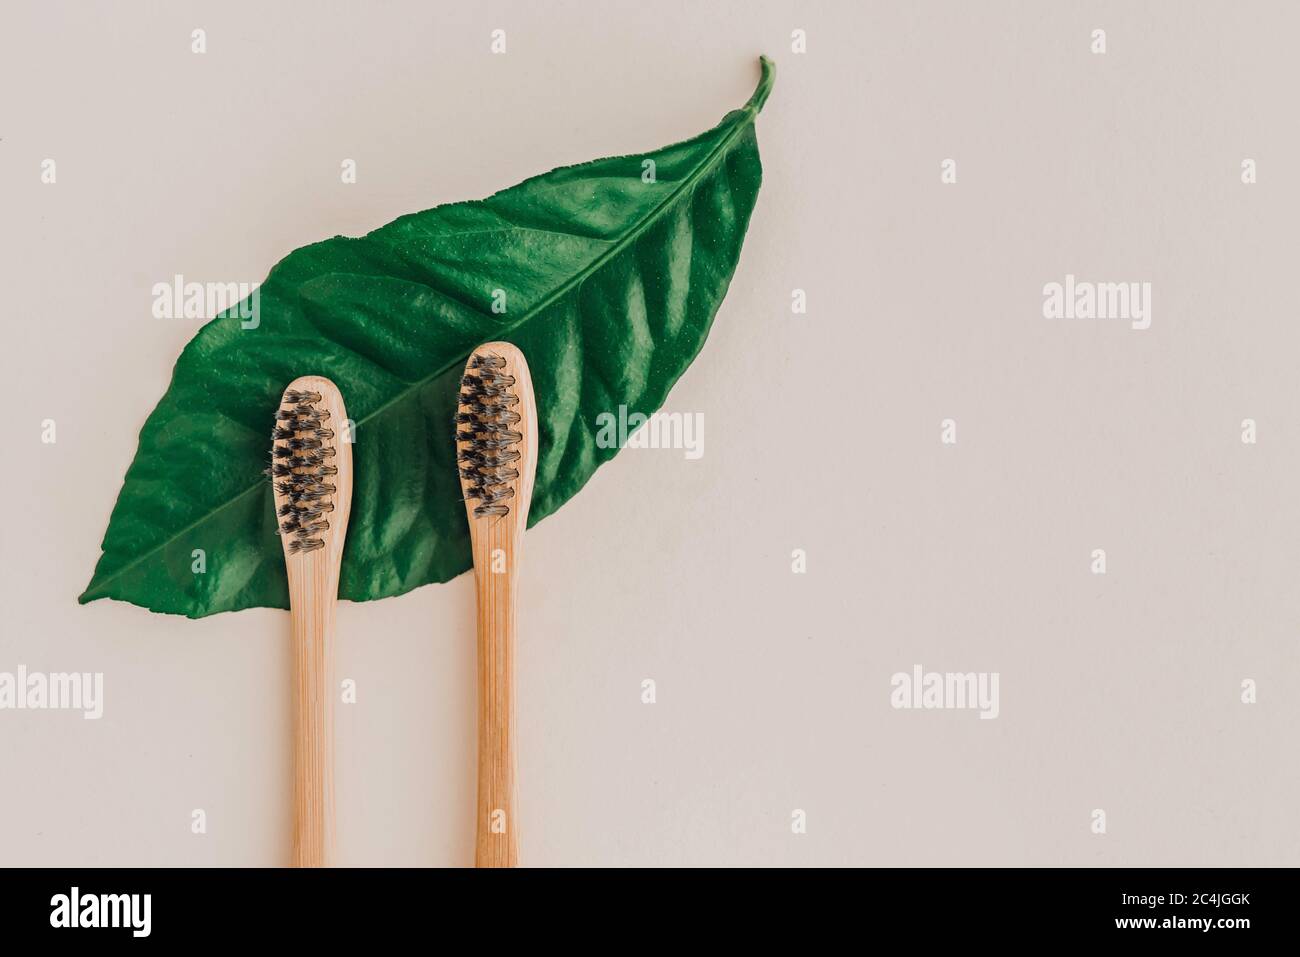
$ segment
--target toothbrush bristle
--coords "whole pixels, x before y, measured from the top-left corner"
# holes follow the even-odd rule
[[[524,438],[515,427],[521,422],[521,416],[514,408],[520,399],[511,389],[516,385],[516,377],[505,374],[506,359],[490,354],[474,354],[462,379],[458,410],[455,418],[459,471],[464,484],[466,499],[480,503],[473,509],[475,517],[502,516],[509,514],[507,501],[515,496],[514,483],[520,473],[511,465],[520,459],[521,453],[513,447]]]
[[[278,411],[272,435],[272,465],[266,472],[277,479],[274,490],[289,500],[277,510],[279,534],[293,536],[287,547],[290,553],[304,553],[323,548],[325,543],[320,534],[330,528],[327,513],[335,510],[331,497],[337,486],[324,480],[338,473],[337,467],[328,462],[336,453],[335,448],[324,443],[335,435],[325,424],[330,416],[329,411],[315,408],[322,399],[320,393],[290,390],[284,396],[285,406]]]

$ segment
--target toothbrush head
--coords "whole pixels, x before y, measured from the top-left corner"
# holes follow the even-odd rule
[[[325,547],[338,490],[338,451],[331,411],[321,405],[325,397],[319,388],[301,388],[299,379],[285,392],[272,434],[272,463],[267,472],[273,477],[279,533],[286,538],[285,546],[288,554],[308,553]]]
[[[471,356],[461,381],[462,390],[456,415],[459,471],[466,501],[479,502],[474,508],[475,517],[504,516],[510,513],[510,501],[516,496],[515,483],[521,475],[517,467],[522,454],[516,447],[524,438],[518,427],[523,418],[517,410],[519,395],[511,390],[518,384],[516,378],[506,373],[506,360],[500,355],[479,352]]]
[[[527,365],[521,352],[508,342],[485,343],[470,356],[461,379],[457,411],[455,416],[458,469],[469,518],[503,518],[514,513],[515,519],[526,520],[535,469],[536,416]]]

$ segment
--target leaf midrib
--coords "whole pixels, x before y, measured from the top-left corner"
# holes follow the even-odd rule
[[[513,332],[563,298],[602,268],[611,259],[627,249],[684,193],[694,188],[716,164],[719,156],[729,149],[739,132],[752,124],[761,106],[752,99],[737,111],[744,114],[708,154],[703,162],[624,236],[612,244],[589,264],[524,313],[512,323],[502,323],[501,332]],[[250,494],[266,488],[263,481],[258,481],[243,491],[239,492],[113,572],[83,594],[83,599],[90,600],[101,595],[106,586],[192,530]],[[404,400],[431,381],[451,370],[462,360],[458,359],[442,366],[423,378],[414,381],[362,418],[353,422],[356,428],[375,419],[395,404]]]

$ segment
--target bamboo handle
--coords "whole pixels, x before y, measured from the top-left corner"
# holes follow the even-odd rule
[[[486,568],[486,573],[476,573],[478,600],[477,643],[478,707],[478,767],[476,867],[515,867],[518,863],[516,724],[515,719],[515,569],[493,572],[491,568],[494,551],[505,547],[501,528],[489,528],[476,543],[476,568]],[[515,552],[511,549],[509,565],[515,564]],[[477,556],[482,551],[482,564]]]
[[[465,372],[471,382],[484,371],[476,362],[485,356],[504,366],[491,370],[492,390],[503,388],[518,402],[508,407],[518,414],[518,420],[508,425],[499,424],[499,413],[488,415],[496,424],[479,417],[485,401],[498,411],[503,400],[494,391],[489,399],[467,400],[464,391],[457,411],[470,417],[460,425],[457,442],[473,549],[477,598],[478,774],[477,778],[475,862],[477,867],[512,867],[518,865],[519,845],[515,702],[515,659],[517,575],[536,469],[537,419],[531,379],[526,361],[520,349],[506,342],[490,342],[476,349]],[[472,435],[480,439],[507,440],[508,452],[497,445],[484,445],[490,458],[518,453],[518,458],[502,466],[515,477],[496,479],[508,483],[513,494],[489,504],[509,506],[505,514],[476,515],[476,507],[486,503],[471,476],[484,461],[463,458],[475,446],[464,437]],[[500,469],[488,461],[488,469],[497,475]]]
[[[333,601],[308,601],[301,613],[295,608],[292,627],[294,710],[294,799],[293,867],[327,867],[334,863],[334,748],[333,707],[335,618]],[[337,583],[335,579],[332,593],[337,595]]]
[[[282,533],[290,600],[293,716],[293,809],[292,864],[297,867],[330,867],[334,859],[334,664],[336,611],[341,559],[349,519],[352,483],[351,444],[343,399],[333,383],[320,376],[304,376],[291,383],[285,393],[314,393],[321,398],[313,407],[329,415],[321,424],[321,444],[331,453],[322,461],[338,472],[314,479],[335,489],[323,501],[332,507],[320,517],[328,521],[328,528],[312,534],[324,544],[309,551],[293,551],[295,536]],[[278,487],[275,494],[277,510],[293,500]],[[286,439],[276,439],[275,446],[285,447]],[[311,470],[299,468],[297,478]]]

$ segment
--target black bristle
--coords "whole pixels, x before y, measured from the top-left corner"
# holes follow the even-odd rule
[[[274,490],[289,501],[277,508],[279,533],[293,536],[287,549],[294,554],[308,552],[324,547],[324,540],[318,534],[329,529],[329,521],[322,516],[335,507],[328,497],[336,491],[336,486],[321,479],[338,473],[337,467],[326,462],[336,455],[336,449],[324,443],[334,438],[334,431],[322,426],[330,418],[330,412],[314,407],[322,398],[320,393],[290,390],[284,394],[284,406],[278,410],[273,431],[272,465],[268,471],[275,479]]]
[[[515,377],[503,373],[507,361],[501,356],[477,354],[469,362],[470,371],[462,375],[458,409],[455,418],[460,478],[467,484],[465,499],[480,502],[473,510],[476,517],[508,515],[510,507],[505,502],[514,497],[515,491],[511,483],[519,477],[519,471],[505,466],[521,458],[521,453],[511,447],[522,441],[522,433],[512,428],[523,419],[513,408],[521,400],[509,390],[517,383]]]

